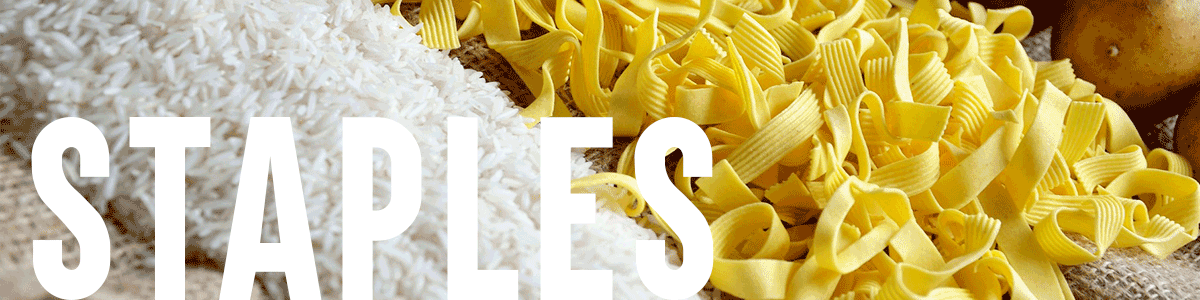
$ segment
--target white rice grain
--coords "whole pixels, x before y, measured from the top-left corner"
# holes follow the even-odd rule
[[[466,70],[443,53],[422,46],[415,27],[366,0],[111,0],[0,0],[0,95],[5,109],[22,100],[42,109],[37,118],[41,123],[73,115],[95,122],[111,144],[112,179],[70,177],[101,190],[90,198],[99,211],[107,210],[107,202],[127,196],[153,209],[151,149],[126,147],[129,116],[197,116],[212,117],[212,147],[187,150],[187,214],[189,242],[218,259],[224,258],[248,121],[251,117],[292,116],[296,147],[322,290],[325,297],[340,298],[341,242],[341,117],[384,117],[398,121],[412,131],[422,149],[422,209],[416,221],[400,237],[375,243],[375,297],[380,298],[446,298],[446,119],[451,116],[472,116],[480,118],[480,266],[490,269],[518,270],[521,299],[535,299],[539,294],[539,129],[528,130],[505,94],[474,70]],[[634,240],[657,238],[651,232],[599,202],[596,225],[573,227],[573,266],[578,269],[613,269],[615,299],[653,298],[637,278],[633,260]],[[384,156],[376,152],[374,195],[379,205],[390,193]],[[283,296],[282,275],[265,272],[261,277],[273,297]],[[264,227],[266,241],[277,241],[276,215],[269,205]],[[572,161],[575,177],[590,175],[589,164],[577,150]],[[0,136],[20,155],[28,159],[28,145]],[[75,156],[66,165],[78,165]]]

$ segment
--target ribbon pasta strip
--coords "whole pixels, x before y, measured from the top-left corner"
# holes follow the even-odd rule
[[[743,299],[960,299],[1074,299],[1058,267],[1099,260],[1110,248],[1137,247],[1163,258],[1200,234],[1200,185],[1192,176],[1192,167],[1176,153],[1145,147],[1128,116],[1113,102],[1095,93],[1095,85],[1075,77],[1069,61],[1033,62],[1018,41],[1028,35],[1033,19],[1027,7],[990,9],[974,3],[965,6],[945,0],[892,1],[869,0],[423,0],[421,16],[425,44],[442,49],[456,47],[457,41],[482,32],[491,48],[503,55],[538,99],[521,113],[535,124],[542,117],[571,115],[555,90],[567,84],[576,107],[587,117],[613,117],[615,135],[636,138],[647,124],[668,117],[684,117],[704,127],[713,151],[713,177],[692,179],[675,170],[671,180],[708,220],[714,240],[714,271],[710,280],[715,289]],[[617,170],[572,181],[576,192],[593,192],[670,239],[675,235],[640,195],[632,170],[635,141],[620,158]],[[521,32],[536,25],[548,33],[523,41]]]

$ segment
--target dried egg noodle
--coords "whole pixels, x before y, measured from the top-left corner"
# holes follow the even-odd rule
[[[1161,258],[1197,237],[1200,209],[1191,168],[1179,155],[1160,149],[1148,150],[1119,106],[1095,93],[1095,86],[1074,76],[1069,61],[1033,62],[1019,45],[1032,26],[1032,13],[1022,6],[991,10],[972,2],[966,7],[943,0],[699,0],[478,0],[472,1],[424,0],[420,16],[426,45],[444,49],[457,47],[460,39],[484,33],[489,46],[504,55],[537,98],[522,114],[531,118],[571,115],[554,90],[568,83],[577,108],[589,117],[613,117],[616,135],[636,137],[645,124],[668,117],[685,118],[704,126],[713,146],[714,176],[693,180],[675,172],[675,184],[709,220],[716,250],[711,285],[724,292],[746,299],[966,298],[1073,299],[1058,266],[1096,261],[1111,247],[1138,247]],[[574,189],[612,185],[631,192],[619,197],[628,215],[671,231],[642,200],[632,176],[632,145],[620,159],[618,170],[573,181]],[[549,33],[522,41],[520,31],[535,24]]]

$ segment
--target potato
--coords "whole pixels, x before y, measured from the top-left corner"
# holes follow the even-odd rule
[[[1174,128],[1174,148],[1175,152],[1185,157],[1195,170],[1200,166],[1200,134],[1200,94],[1195,94],[1190,104],[1179,117]]]
[[[1054,28],[1052,50],[1053,59],[1070,58],[1078,77],[1097,85],[1097,92],[1112,99],[1142,122],[1155,122],[1178,112],[1192,95],[1180,92],[1195,84],[1200,75],[1200,14],[1194,7],[1200,4],[1200,0],[1071,0]]]

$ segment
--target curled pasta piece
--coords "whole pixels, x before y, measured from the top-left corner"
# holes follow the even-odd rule
[[[734,45],[746,63],[748,69],[759,69],[764,73],[756,78],[761,86],[773,86],[783,83],[783,69],[780,45],[774,42],[772,37],[762,25],[748,15],[744,15],[729,36],[737,41]]]
[[[1132,145],[1115,153],[1101,155],[1081,160],[1075,163],[1073,167],[1075,173],[1084,187],[1090,190],[1102,185],[1106,185],[1118,176],[1130,170],[1143,169],[1147,167],[1147,163],[1143,154],[1140,148]]]
[[[907,196],[914,196],[929,189],[936,181],[939,174],[938,151],[936,144],[930,143],[926,150],[917,155],[882,167],[875,171],[871,178],[871,182],[880,186],[901,189]]]
[[[824,26],[837,19],[836,15],[833,11],[829,10],[826,10],[805,16],[796,21],[809,30],[815,30]]]
[[[859,20],[863,15],[865,7],[867,1],[859,0],[861,1],[855,1],[852,7],[844,13],[840,15],[834,20],[822,28],[817,35],[817,40],[823,43],[833,41],[845,35]]]
[[[419,18],[423,24],[422,31],[423,43],[431,48],[444,49],[450,49],[459,47],[458,32],[452,0],[427,0],[422,2]]]
[[[572,189],[578,189],[607,184],[611,184],[630,192],[631,196],[618,199],[620,206],[628,216],[633,217],[641,215],[646,206],[644,198],[636,187],[636,181],[632,176],[614,173],[600,173],[571,181]]]
[[[1038,184],[1037,189],[1039,191],[1048,191],[1064,184],[1071,180],[1071,170],[1061,152],[1056,152],[1046,174]]]
[[[743,180],[748,181],[758,177],[771,165],[776,163],[810,136],[815,133],[820,124],[817,120],[818,113],[816,98],[810,90],[805,90],[798,98],[754,135],[750,137],[728,157],[729,162],[738,173],[744,175]]]
[[[789,237],[780,220],[771,206],[763,203],[757,203],[739,207],[724,214],[709,226],[713,232],[714,252],[713,271],[731,275],[711,278],[713,285],[725,292],[742,298],[784,299],[788,286],[775,283],[786,282],[796,263],[783,259],[790,248]],[[756,245],[749,247],[742,247],[742,245]]]
[[[894,134],[899,137],[935,142],[942,136],[948,124],[952,111],[951,107],[912,102],[903,102],[898,101],[885,104],[887,108],[886,112],[889,122],[894,122],[889,127],[895,128]]]
[[[1031,31],[1033,24],[1033,17],[1032,13],[1028,8],[1021,6],[1016,6],[999,9],[985,9],[982,5],[973,2],[968,5],[972,12],[973,18],[977,24],[984,25],[988,31],[995,31],[1003,26],[1002,33],[1006,33],[1011,34],[1018,39],[1023,39],[1028,36]]]
[[[821,61],[826,70],[826,76],[835,105],[847,105],[865,90],[861,70],[858,66],[856,53],[850,40],[844,39],[821,45]]]
[[[990,94],[986,92],[987,88],[981,76],[972,76],[955,82],[948,99],[952,108],[950,126],[961,130],[968,140],[979,144],[984,124],[990,119],[993,105]]]
[[[950,92],[953,86],[953,82],[948,74],[942,61],[936,52],[927,52],[923,53],[910,55],[909,60],[909,69],[914,71],[910,76],[910,80],[913,85],[913,100],[917,102],[929,104],[939,104]]]
[[[1041,62],[1037,64],[1036,83],[1042,83],[1047,81],[1055,87],[1063,91],[1069,91],[1074,84],[1076,79],[1071,63],[1069,59],[1058,60],[1060,61],[1048,62]],[[1046,85],[1039,84],[1035,89],[1035,93],[1040,94]]]
[[[1059,148],[1068,164],[1073,164],[1081,158],[1090,144],[1094,141],[1100,129],[1106,114],[1103,103],[1092,103],[1075,101],[1071,103],[1066,120],[1064,136]]]
[[[789,20],[777,28],[770,31],[771,35],[778,43],[780,49],[784,55],[795,60],[800,59],[810,54],[817,46],[817,40],[810,30],[804,28],[800,23]],[[781,75],[783,70],[780,68]]]
[[[1150,152],[1146,158],[1148,167],[1151,168],[1169,171],[1178,174],[1186,176],[1192,176],[1193,172],[1192,168],[1185,158],[1178,154],[1170,152],[1161,148],[1157,148]]]
[[[1095,196],[1084,196],[1090,198],[1077,203],[1081,206],[1087,206],[1087,210],[1077,207],[1059,207],[1050,212],[1045,219],[1034,226],[1034,233],[1038,242],[1050,258],[1063,265],[1076,265],[1097,260],[1112,245],[1120,231],[1125,213],[1124,209],[1119,202],[1112,201],[1111,197]],[[1093,250],[1086,249],[1077,242],[1072,240],[1066,235],[1068,231],[1082,236]]]

